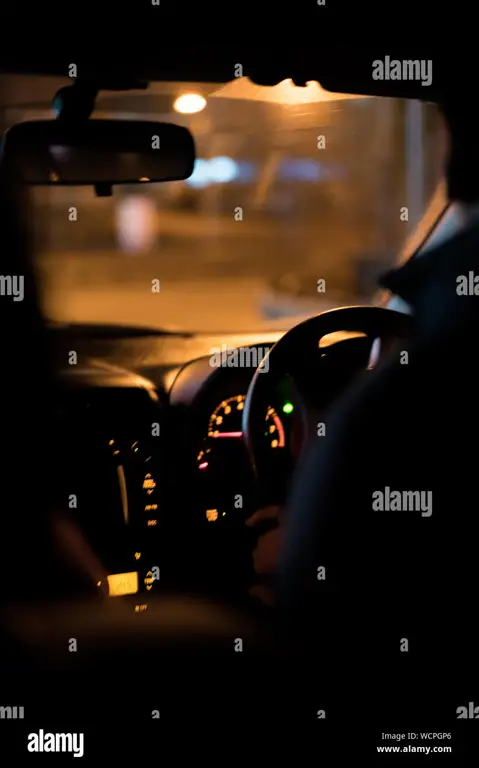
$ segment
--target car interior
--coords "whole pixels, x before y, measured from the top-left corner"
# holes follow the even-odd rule
[[[254,557],[259,536],[276,524],[270,518],[253,527],[246,522],[260,509],[282,508],[287,502],[296,468],[322,421],[322,414],[360,377],[367,376],[390,346],[410,337],[415,323],[408,304],[377,287],[377,277],[392,266],[420,256],[462,226],[464,211],[448,201],[443,184],[444,148],[438,108],[445,80],[441,69],[429,90],[414,82],[371,80],[371,56],[343,49],[286,49],[276,57],[248,49],[222,53],[164,50],[121,61],[92,53],[71,62],[48,53],[37,57],[0,55],[0,112],[3,136],[0,165],[6,244],[1,302],[5,333],[3,356],[4,397],[11,396],[4,423],[6,445],[4,509],[19,514],[5,529],[5,552],[2,588],[2,705],[31,702],[37,723],[42,691],[59,688],[54,702],[40,705],[50,724],[60,711],[67,722],[106,721],[116,699],[125,698],[124,723],[131,723],[158,709],[160,721],[184,722],[191,714],[217,724],[238,691],[237,712],[258,716],[268,681],[279,678],[273,608],[261,595]],[[402,185],[397,198],[388,188],[387,176],[397,167]],[[430,138],[417,161],[417,132]],[[214,677],[216,705],[204,703]],[[294,272],[303,272],[306,290],[294,283]],[[25,501],[13,503],[9,495],[16,487]],[[396,213],[407,198],[409,220]],[[317,143],[322,135],[331,154]],[[251,680],[261,678],[259,695]],[[20,417],[21,398],[29,400]],[[349,156],[344,148],[357,139]]]

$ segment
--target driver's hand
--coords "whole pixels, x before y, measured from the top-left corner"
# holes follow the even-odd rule
[[[100,560],[91,548],[89,543],[78,525],[68,514],[61,510],[57,510],[51,514],[51,525],[53,539],[57,552],[68,568],[75,571],[91,586],[99,586],[102,593],[108,595],[107,572]]]
[[[253,563],[255,572],[259,579],[259,583],[250,588],[250,594],[258,598],[266,604],[272,604],[276,601],[272,584],[272,578],[276,572],[279,554],[282,543],[283,528],[281,521],[283,509],[278,506],[268,506],[260,509],[245,521],[247,526],[259,529],[259,535],[256,546],[253,552]]]

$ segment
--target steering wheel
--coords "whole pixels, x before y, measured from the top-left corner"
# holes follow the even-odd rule
[[[265,414],[273,399],[274,390],[282,380],[289,378],[295,401],[295,409],[299,412],[305,433],[310,427],[313,415],[319,413],[314,403],[315,395],[324,383],[325,368],[321,361],[325,349],[319,345],[322,338],[336,332],[355,332],[367,337],[371,344],[376,339],[386,340],[410,337],[414,324],[413,317],[396,311],[379,307],[361,306],[352,306],[327,311],[306,320],[289,330],[269,351],[254,374],[247,393],[243,415],[243,434],[259,486],[265,496],[270,498],[275,489],[278,497],[278,486],[286,479],[287,469],[285,462],[272,461],[271,451],[266,448],[264,437],[264,426]],[[283,499],[274,498],[275,503]]]

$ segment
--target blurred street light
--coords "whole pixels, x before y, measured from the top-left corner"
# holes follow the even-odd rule
[[[202,111],[206,105],[206,100],[200,94],[194,93],[185,93],[178,97],[174,103],[174,110],[183,114],[193,114]]]

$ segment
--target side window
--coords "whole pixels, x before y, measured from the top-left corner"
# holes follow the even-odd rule
[[[456,203],[452,203],[448,208],[438,222],[436,226],[429,235],[425,242],[416,255],[416,259],[431,249],[452,236],[464,226],[464,220],[462,206]]]

